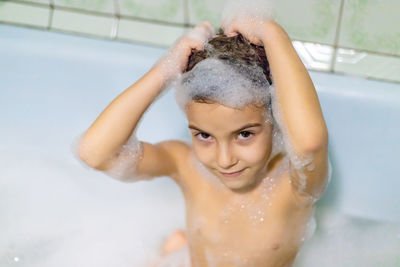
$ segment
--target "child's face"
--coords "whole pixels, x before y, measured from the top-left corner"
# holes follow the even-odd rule
[[[272,126],[267,122],[263,108],[248,106],[240,110],[229,107],[216,103],[204,103],[192,102],[186,106],[186,112],[192,137],[194,151],[196,155],[206,168],[219,178],[221,182],[231,189],[237,190],[246,188],[250,186],[265,173],[266,167],[272,148]],[[242,171],[236,175],[231,173]],[[223,175],[227,173],[232,175]]]

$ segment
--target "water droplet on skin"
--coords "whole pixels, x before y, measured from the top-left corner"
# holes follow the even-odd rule
[[[17,262],[19,261],[19,258],[18,257],[14,257],[14,261]]]
[[[263,216],[262,218],[261,216],[260,221],[263,222],[264,220]]]
[[[311,164],[307,166],[307,170],[309,171],[313,171],[315,168],[313,161]]]

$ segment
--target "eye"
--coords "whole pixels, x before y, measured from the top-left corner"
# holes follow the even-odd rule
[[[198,133],[195,135],[198,139],[203,141],[207,141],[211,139],[211,135],[208,134],[203,132],[199,132],[201,133]]]
[[[247,131],[243,131],[241,132],[240,132],[238,136],[240,140],[247,140],[251,138],[254,134],[251,132]]]

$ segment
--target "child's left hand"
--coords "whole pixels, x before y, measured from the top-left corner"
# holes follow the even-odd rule
[[[261,19],[256,17],[252,17],[248,16],[249,17],[242,17],[236,18],[228,22],[223,21],[221,26],[227,36],[234,36],[241,33],[244,37],[252,43],[256,45],[262,45],[267,33],[268,28],[275,27],[279,26],[275,21],[266,19]]]

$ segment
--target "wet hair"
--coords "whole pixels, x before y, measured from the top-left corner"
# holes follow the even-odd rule
[[[193,50],[188,60],[187,66],[184,72],[189,72],[200,62],[208,58],[213,58],[218,59],[231,65],[244,66],[252,67],[257,66],[261,68],[270,86],[272,82],[269,64],[263,46],[258,46],[251,43],[240,34],[232,37],[226,36],[220,28],[217,35],[206,44],[206,49],[200,51],[196,50]],[[192,98],[195,102],[210,103],[216,102],[212,100],[201,94],[196,94]]]

